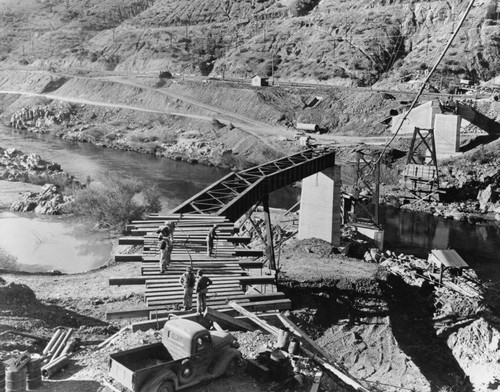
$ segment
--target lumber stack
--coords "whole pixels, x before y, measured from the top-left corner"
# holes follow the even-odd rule
[[[113,277],[109,279],[109,285],[145,285],[145,307],[154,311],[138,310],[111,312],[106,316],[110,319],[132,317],[145,317],[157,319],[170,314],[179,314],[183,301],[183,289],[178,281],[188,266],[192,267],[194,271],[203,270],[205,275],[212,280],[207,299],[207,305],[215,310],[235,311],[227,304],[231,300],[250,309],[273,311],[290,308],[291,304],[282,293],[277,293],[275,276],[263,274],[262,250],[243,248],[237,246],[250,243],[250,238],[237,236],[238,229],[234,223],[228,221],[225,217],[200,214],[182,214],[156,215],[152,214],[145,220],[132,221],[127,227],[130,235],[121,239],[119,244],[142,246],[141,252],[132,254],[117,254],[114,259],[118,262],[133,262],[138,264],[139,273],[135,276],[121,277]],[[173,239],[173,250],[171,256],[171,262],[166,273],[160,275],[157,232],[159,227],[167,221],[176,223]],[[218,224],[217,235],[214,241],[214,255],[208,257],[206,246],[206,236],[214,224]],[[253,288],[257,288],[251,296],[245,293]],[[196,309],[196,295],[193,295],[193,308]]]

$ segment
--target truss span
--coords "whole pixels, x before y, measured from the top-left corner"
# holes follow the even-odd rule
[[[321,149],[309,149],[257,166],[242,171],[230,173],[183,203],[171,212],[176,213],[207,214],[223,216],[234,222],[265,196],[265,195],[335,165],[335,153],[333,149],[323,148]]]

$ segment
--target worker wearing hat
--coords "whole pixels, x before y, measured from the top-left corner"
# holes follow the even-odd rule
[[[196,278],[191,267],[187,266],[185,272],[181,276],[179,280],[180,285],[184,288],[184,293],[183,302],[184,310],[191,310],[192,306],[192,300],[193,292],[196,280]]]
[[[172,245],[172,239],[168,236],[164,237],[161,233],[158,237],[159,243],[158,247],[160,255],[159,260],[160,274],[166,273],[166,272],[171,260],[171,254],[173,246]]]

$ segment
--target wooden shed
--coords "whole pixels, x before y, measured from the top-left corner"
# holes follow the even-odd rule
[[[430,265],[432,274],[433,272],[434,274],[437,268],[439,271],[439,283],[442,283],[443,274],[446,269],[452,269],[460,274],[462,269],[470,268],[469,266],[457,252],[452,249],[447,250],[432,250],[428,257],[428,261]]]
[[[256,75],[252,77],[251,81],[251,85],[254,86],[267,86],[269,85],[268,78],[265,77],[261,77],[260,75]]]

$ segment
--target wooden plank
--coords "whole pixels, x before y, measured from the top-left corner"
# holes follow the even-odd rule
[[[239,278],[240,285],[264,284],[272,284],[276,283],[276,280],[274,276],[247,276]]]
[[[141,262],[143,261],[143,257],[142,254],[116,254],[115,257],[115,262]]]
[[[143,245],[144,243],[144,238],[142,237],[121,237],[120,239],[119,237],[118,244],[121,245]]]
[[[234,255],[240,257],[262,257],[264,254],[265,253],[261,250],[245,249],[237,249],[234,251]]]
[[[147,277],[113,277],[108,279],[108,284],[111,286],[115,285],[119,286],[124,285],[144,285],[146,282]]]
[[[176,287],[168,288],[168,290],[162,287],[158,288],[154,287],[156,288],[147,288],[145,294],[148,295],[153,295],[156,293],[170,294],[175,293],[183,294],[184,293],[183,289]],[[219,286],[212,286],[212,289],[218,292],[238,291],[241,293],[242,291],[240,286],[238,285],[221,285]]]
[[[219,258],[211,258],[205,255],[196,254],[192,254],[190,258],[187,253],[185,254],[172,254],[172,263],[182,263],[185,265],[191,262],[191,258],[193,262],[206,263],[236,263],[242,261],[244,262],[248,260],[243,260],[235,257]],[[142,255],[144,262],[158,262],[158,256],[148,255]]]
[[[263,301],[267,301],[280,299],[284,299],[285,297],[284,293],[280,292],[264,294],[252,295],[247,295],[240,290],[232,290],[230,289],[226,291],[222,291],[218,290],[211,293],[217,293],[217,296],[210,297],[220,299],[223,298],[226,302],[228,299],[233,300],[247,299],[252,302]],[[164,293],[147,293],[146,296],[148,298],[164,298],[167,300],[176,300],[183,297],[183,292],[172,292],[167,295]]]
[[[220,323],[223,326],[228,326],[233,329],[247,331],[252,331],[255,329],[250,323],[240,320],[218,311],[210,307],[207,307],[205,317],[212,321]]]
[[[207,298],[207,301],[212,298],[216,298],[218,299],[223,298],[225,302],[227,297],[234,298],[244,298],[244,293],[240,290],[231,289],[226,291],[215,291],[211,292],[212,296]],[[159,299],[166,300],[176,298],[183,298],[183,293],[172,292],[168,293],[160,292],[154,292],[145,294],[146,300],[155,300]]]
[[[143,321],[132,323],[132,329],[134,332],[139,330],[144,331],[157,328],[158,330],[164,326],[165,322],[169,320],[169,317],[159,317],[158,319],[152,320]],[[230,315],[235,315],[239,312],[233,309],[230,309],[226,306],[218,306],[212,308]],[[286,304],[284,301],[280,304],[275,304],[276,309],[282,305],[282,309],[277,310],[291,309],[291,303],[288,299]],[[264,304],[261,302],[256,302],[254,303],[242,304],[243,307],[251,309],[255,309],[258,304]],[[198,315],[190,313],[185,317],[180,318],[187,318],[196,321]],[[175,311],[171,311],[167,314],[176,314],[180,312]],[[262,309],[266,307],[265,305],[262,305]]]
[[[241,269],[236,270],[236,269],[221,268],[219,269],[209,269],[203,268],[204,274],[217,275],[226,275],[241,276]],[[158,267],[141,267],[141,275],[150,277],[155,276],[161,275]],[[184,268],[174,269],[169,267],[169,272],[176,274],[180,276],[185,270]]]
[[[257,325],[268,332],[276,337],[278,336],[278,329],[275,327],[260,319],[250,311],[241,306],[235,302],[230,300],[229,305],[232,307],[237,311],[247,317]]]
[[[109,285],[133,285],[148,284],[148,288],[155,284],[178,285],[178,277],[173,277],[169,278],[168,275],[160,275],[158,276],[123,277],[113,277],[109,278]],[[237,282],[242,285],[257,284],[270,284],[275,282],[274,277],[262,276],[255,277],[247,276],[237,278],[233,277],[221,277],[208,275],[215,284],[219,282]]]
[[[254,268],[258,267],[262,267],[262,263],[259,261],[244,260],[238,261],[227,261],[229,262],[221,261],[201,261],[193,260],[193,262],[187,261],[177,261],[173,260],[169,267],[173,269],[184,269],[184,271],[186,267],[192,267],[196,269],[201,268],[205,269],[214,268],[220,269],[221,268],[235,268],[241,271],[241,267]],[[158,261],[155,262],[143,262],[140,267],[150,268],[157,267]]]
[[[282,300],[266,301],[250,302],[246,301],[237,303],[242,307],[246,309],[251,312],[263,312],[271,310],[287,310],[291,308],[291,302],[287,298]],[[238,315],[238,311],[237,311],[228,304],[218,304],[216,305],[211,305],[212,308],[223,312],[234,317]],[[158,311],[158,317],[162,317],[173,312],[166,310],[164,311]]]
[[[141,308],[137,308],[125,310],[115,311],[109,311],[105,313],[106,320],[114,320],[134,318],[142,318],[146,317],[149,318],[150,312],[156,310],[150,307],[143,307]]]
[[[160,298],[155,298],[151,299],[147,298],[146,302],[148,306],[162,306],[172,304],[171,300],[164,299]],[[226,307],[227,301],[225,298],[213,297],[215,298],[207,298],[207,305],[214,306],[222,305]],[[236,301],[240,304],[249,303],[250,301],[246,299],[241,299]],[[180,296],[173,304],[181,304],[184,302]],[[193,298],[193,303],[196,308],[197,301],[196,298]]]

